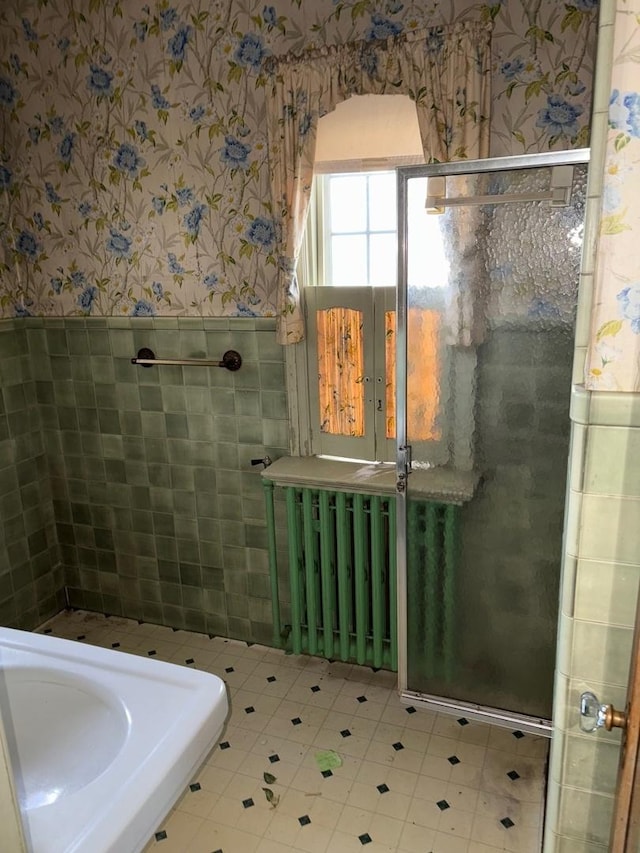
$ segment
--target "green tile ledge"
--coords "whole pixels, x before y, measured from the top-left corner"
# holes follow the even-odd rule
[[[575,384],[572,389],[570,412],[570,417],[573,422],[587,425],[610,426],[640,428],[640,393],[625,392],[589,391],[581,384]]]
[[[394,463],[366,463],[338,460],[315,456],[303,457],[281,457],[261,472],[263,478],[281,486],[299,485],[309,487],[326,488],[353,493],[392,495],[396,493],[396,469]],[[410,497],[460,505],[472,499],[480,478],[479,472],[455,470],[447,467],[434,467],[426,470],[419,469],[412,471],[410,478]]]

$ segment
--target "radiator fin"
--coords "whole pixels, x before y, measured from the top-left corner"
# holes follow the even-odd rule
[[[395,498],[372,496],[308,488],[285,487],[289,555],[291,604],[290,648],[295,654],[306,653],[384,668],[397,669],[395,521]]]

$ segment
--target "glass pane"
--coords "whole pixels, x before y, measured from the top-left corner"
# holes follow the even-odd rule
[[[425,254],[408,286],[408,371],[424,372],[423,330],[412,324],[411,311],[429,306],[438,291],[444,299],[442,322],[447,334],[465,309],[484,322],[479,344],[446,346],[443,357],[452,368],[445,374],[454,378],[463,357],[474,351],[477,364],[465,394],[476,400],[467,431],[449,421],[446,431],[449,458],[457,452],[453,442],[475,443],[475,466],[483,478],[472,499],[461,507],[424,502],[412,490],[411,476],[407,501],[408,689],[548,719],[551,713],[568,442],[572,357],[587,166],[576,165],[570,205],[554,208],[541,201],[447,207],[443,215],[429,216],[424,212],[424,179],[409,179],[408,197],[420,196],[423,218],[408,226],[409,253],[421,253],[426,230],[434,227],[442,248],[437,251],[450,267],[445,288],[430,289],[432,266]],[[536,195],[549,189],[551,168],[543,168],[447,177],[447,196],[527,193]],[[450,417],[469,401],[457,398],[455,380],[446,378],[439,390]],[[462,298],[465,292],[473,296],[471,309]]]
[[[355,175],[333,176],[329,177],[330,228],[332,233],[341,233],[367,230],[367,208],[366,175]]]
[[[397,278],[397,239],[395,234],[371,234],[369,240],[369,284],[373,286],[395,286]]]
[[[408,310],[408,336],[414,343],[413,353],[419,348],[418,354],[408,363],[407,386],[407,431],[410,443],[441,439],[441,430],[438,420],[440,393],[440,335],[441,315],[437,312],[414,307]],[[396,312],[388,311],[385,315],[386,417],[386,438],[395,439],[395,420],[396,390],[395,386],[396,340]]]
[[[365,235],[346,235],[344,236],[333,236],[331,240],[331,274],[330,283],[335,286],[359,286],[368,284],[367,267],[367,240]]]
[[[385,403],[386,419],[386,439],[396,439],[396,385],[395,380],[396,372],[395,368],[396,362],[396,311],[385,311],[385,360],[386,382],[386,399]]]
[[[369,176],[369,229],[373,231],[395,231],[397,227],[396,177],[394,172],[382,172]]]
[[[440,397],[440,330],[441,318],[438,312],[420,307],[414,306],[408,309],[407,322],[407,335],[412,344],[412,356],[407,365],[407,431],[409,443],[415,446],[417,442],[435,441],[441,439],[441,429],[438,421]]]
[[[320,405],[321,431],[329,434],[348,436],[364,436],[364,356],[363,315],[361,311],[338,307],[316,311],[318,367],[318,386]]]
[[[425,210],[425,202],[427,186],[427,178],[417,178],[411,180],[408,185],[407,201],[408,207],[407,227],[408,233],[408,288],[447,288],[449,273],[449,264],[445,252],[445,235],[442,228],[444,220],[439,216],[427,214]]]

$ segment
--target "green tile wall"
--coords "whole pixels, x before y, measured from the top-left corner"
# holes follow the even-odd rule
[[[50,485],[34,377],[38,365],[29,359],[30,335],[23,321],[2,321],[0,325],[0,625],[30,629],[64,607],[64,586],[57,545]]]
[[[460,526],[461,552],[457,572],[457,634],[455,686],[465,700],[551,719],[559,584],[562,553],[563,512],[569,439],[569,409],[573,336],[569,326],[537,330],[514,327],[493,329],[478,351],[476,458],[483,477],[474,499],[463,507]],[[433,690],[449,696],[450,685],[444,684]]]
[[[28,340],[33,371],[32,394],[42,422],[41,444],[48,460],[53,511],[69,604],[75,606],[253,641],[269,641],[271,636],[264,508],[259,467],[251,467],[250,459],[282,455],[287,449],[287,418],[282,348],[276,344],[273,320],[169,319],[54,319],[21,321],[21,339]],[[131,364],[131,358],[142,347],[151,347],[159,358],[220,358],[227,349],[240,351],[244,363],[236,374],[216,367],[168,366],[145,368]]]
[[[606,155],[616,12],[623,5],[612,0],[600,3],[598,59],[592,118],[591,154],[574,366],[569,486],[567,495],[554,702],[554,731],[551,750],[546,809],[544,853],[607,853],[620,745],[620,731],[583,733],[579,725],[580,694],[587,689],[595,692],[602,701],[624,708],[632,633],[640,576],[640,493],[637,472],[636,450],[640,445],[640,398],[638,394],[586,393],[582,386],[587,346],[593,330],[592,301],[601,210],[601,195]],[[618,13],[620,20],[626,20],[626,12]]]
[[[547,830],[545,851],[577,849],[606,852],[608,845],[620,747],[620,730],[582,733],[579,714],[580,694],[587,689],[596,693],[601,701],[624,709],[640,576],[640,535],[636,521],[640,515],[640,496],[635,475],[635,450],[640,439],[640,408],[635,395],[626,394],[627,412],[620,422],[636,424],[631,426],[574,423],[572,429],[571,468],[563,576],[554,714],[556,724],[552,746]],[[603,393],[598,400],[600,412],[606,411],[609,398]]]

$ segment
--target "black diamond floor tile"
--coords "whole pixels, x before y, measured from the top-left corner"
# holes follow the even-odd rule
[[[395,742],[397,743],[392,744],[394,750],[397,751],[404,749],[404,745],[400,742]]]
[[[377,789],[382,795],[390,790],[388,786],[384,783],[381,784],[377,786]]]
[[[373,840],[369,834],[370,833],[364,833],[358,837],[362,845],[370,844]]]
[[[513,732],[513,736],[517,739],[520,739],[525,737],[524,733],[522,731],[518,730],[517,730]]]
[[[304,815],[300,817],[299,816],[298,820],[301,826],[305,826],[311,823],[311,819],[308,815]]]
[[[517,771],[514,770],[510,771],[506,774],[512,781],[514,781],[520,778],[520,774]]]
[[[340,733],[343,738],[345,738],[351,736],[351,734],[350,730],[346,729],[345,729],[340,732]]]
[[[252,798],[247,798],[242,801],[243,806],[245,809],[254,806],[254,802]]]
[[[508,817],[506,817],[502,819],[501,818],[500,822],[504,827],[508,829],[514,826],[516,824]]]
[[[274,754],[274,755],[269,756],[269,762],[273,764],[274,763],[280,762],[280,758],[278,754]]]
[[[455,766],[456,765],[460,763],[460,759],[455,755],[452,755],[447,759],[450,764]]]
[[[436,804],[441,811],[444,811],[450,808],[449,804],[446,800],[442,800],[437,802],[437,804]]]

